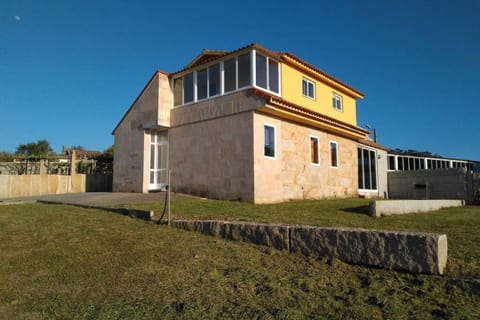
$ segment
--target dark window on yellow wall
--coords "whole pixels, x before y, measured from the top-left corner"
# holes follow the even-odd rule
[[[303,95],[310,98],[315,99],[315,86],[313,82],[309,80],[305,79],[302,79],[302,91]]]
[[[332,105],[335,110],[342,111],[343,107],[342,96],[341,96],[337,94],[333,93],[332,98]]]

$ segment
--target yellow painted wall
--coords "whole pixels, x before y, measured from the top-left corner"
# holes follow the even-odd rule
[[[322,82],[309,75],[308,76],[288,65],[283,62],[281,66],[282,96],[283,99],[325,115],[356,126],[356,103],[355,99],[345,94],[338,90],[336,90]],[[308,97],[303,96],[302,87],[302,79],[304,78],[315,83],[315,100]],[[334,92],[342,96],[343,104],[343,111],[338,111],[332,107],[332,93]]]

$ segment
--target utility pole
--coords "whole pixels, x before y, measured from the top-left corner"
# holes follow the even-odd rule
[[[376,144],[377,140],[377,133],[376,128],[372,128],[371,126],[367,124],[366,126],[365,124],[365,128],[369,130],[373,130],[373,140]]]

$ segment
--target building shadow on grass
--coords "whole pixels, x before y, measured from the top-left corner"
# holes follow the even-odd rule
[[[341,211],[349,213],[360,214],[365,215],[369,215],[369,206],[367,205],[363,205],[365,206],[352,207],[348,208],[344,208],[340,209]]]

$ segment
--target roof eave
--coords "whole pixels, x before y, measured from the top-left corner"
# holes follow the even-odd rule
[[[316,76],[325,82],[339,89],[345,93],[355,98],[363,99],[365,95],[361,92],[357,90],[343,82],[330,75],[311,64],[305,61],[290,53],[282,53],[281,57],[284,62],[292,64],[301,69]]]
[[[162,74],[168,77],[170,76],[169,73],[161,70],[156,70],[149,80],[140,93],[136,98],[129,108],[115,127],[111,133],[113,135],[115,135],[116,131],[122,123],[124,120],[132,110],[137,102],[141,97],[147,89],[158,74]]]
[[[265,99],[266,106],[258,109],[260,111],[271,114],[294,121],[305,123],[322,129],[327,131],[334,132],[340,135],[356,140],[365,139],[369,132],[361,128],[329,117],[316,112],[274,96],[268,93],[258,89],[252,89],[252,93],[264,99]]]

